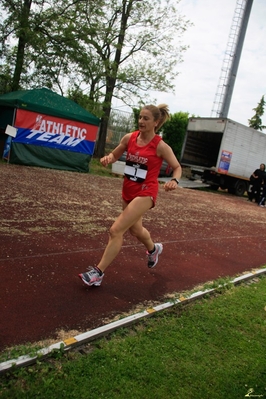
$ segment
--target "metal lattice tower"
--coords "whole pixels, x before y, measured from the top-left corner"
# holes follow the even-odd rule
[[[229,37],[220,75],[219,81],[212,109],[211,116],[218,117],[222,117],[227,118],[231,100],[238,68],[249,18],[252,6],[253,0],[237,0],[237,2],[231,27]]]

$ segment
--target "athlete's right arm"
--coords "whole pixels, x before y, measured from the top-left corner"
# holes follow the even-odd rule
[[[103,166],[107,166],[108,164],[116,162],[122,155],[127,149],[128,144],[131,133],[129,133],[122,137],[122,138],[118,146],[108,155],[100,159],[100,161]]]

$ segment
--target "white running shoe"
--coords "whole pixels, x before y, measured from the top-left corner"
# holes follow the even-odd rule
[[[162,253],[163,249],[163,245],[160,243],[155,243],[155,249],[153,253],[151,254],[147,251],[146,253],[148,257],[148,267],[150,268],[154,268],[158,262],[159,255]]]
[[[104,272],[101,276],[99,273],[95,268],[91,267],[88,268],[89,271],[84,273],[79,274],[79,276],[83,282],[85,284],[89,286],[95,285],[96,286],[100,286],[104,276]]]

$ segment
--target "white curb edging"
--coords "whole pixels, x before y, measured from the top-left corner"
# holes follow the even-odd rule
[[[82,345],[109,334],[119,328],[131,325],[140,319],[153,316],[153,314],[173,306],[180,303],[185,303],[202,297],[207,294],[214,293],[219,288],[223,286],[219,286],[219,287],[196,292],[187,297],[182,297],[166,303],[150,308],[138,313],[100,327],[59,342],[37,351],[37,355],[32,357],[27,355],[18,357],[17,359],[12,359],[6,362],[0,363],[0,374],[8,371],[15,367],[21,367],[30,365],[36,363],[36,361],[46,357],[54,351],[57,350],[62,350],[67,351],[75,347]],[[260,269],[250,273],[245,274],[232,280],[231,283],[235,285],[240,283],[246,280],[254,278],[266,273],[266,268]]]

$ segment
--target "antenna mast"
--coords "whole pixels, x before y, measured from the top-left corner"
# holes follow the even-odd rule
[[[252,6],[253,0],[237,0],[237,2],[231,27],[229,37],[220,75],[219,81],[212,109],[211,116],[226,118],[228,114],[231,100],[238,68],[245,36],[249,18]]]

